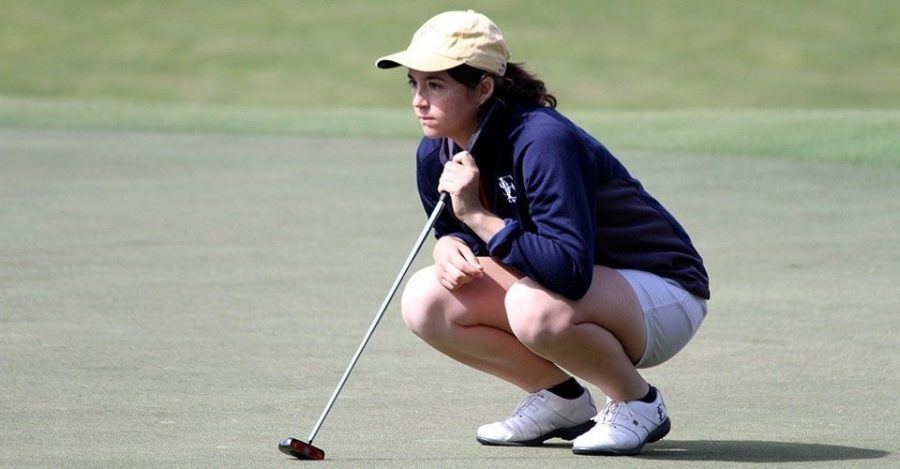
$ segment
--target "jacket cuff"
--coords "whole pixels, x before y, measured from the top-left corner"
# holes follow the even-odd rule
[[[483,245],[481,242],[481,240],[467,233],[463,232],[450,232],[452,233],[447,233],[441,236],[448,236],[456,238],[467,244],[476,256],[481,255],[488,255],[484,251]]]
[[[502,259],[508,255],[514,239],[518,237],[521,231],[518,220],[508,218],[504,220],[506,226],[495,234],[489,241],[487,245],[490,256]]]

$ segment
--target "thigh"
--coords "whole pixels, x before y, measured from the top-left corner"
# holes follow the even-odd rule
[[[484,269],[481,277],[463,285],[455,290],[449,291],[438,284],[438,288],[443,289],[450,298],[451,303],[456,306],[449,319],[458,325],[464,326],[487,325],[511,332],[504,304],[505,295],[511,286],[521,278],[520,274],[488,257],[478,257]]]
[[[544,300],[550,303],[548,309],[558,316],[557,320],[571,325],[586,324],[593,324],[613,334],[622,346],[627,356],[635,363],[642,357],[646,342],[646,328],[639,300],[625,278],[615,270],[604,266],[594,266],[591,286],[583,297],[574,301],[548,291],[531,279],[522,279],[519,284],[544,293]]]
[[[585,296],[575,303],[576,309],[576,319],[593,323],[609,331],[618,339],[627,355],[636,364],[644,352],[646,344],[646,327],[640,303],[630,285],[620,273],[613,269],[603,266],[594,266],[593,278],[591,286]]]

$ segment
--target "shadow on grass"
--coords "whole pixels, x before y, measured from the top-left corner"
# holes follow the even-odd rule
[[[697,440],[693,441],[664,440],[647,446],[635,457],[645,459],[700,461],[745,462],[756,463],[838,461],[881,458],[890,455],[888,451],[825,444],[743,440]]]
[[[732,463],[769,463],[849,461],[882,458],[892,454],[888,451],[826,444],[800,443],[747,440],[663,440],[644,447],[640,454],[629,456],[579,456],[575,459],[601,459],[630,458],[663,461],[710,461]],[[569,442],[552,441],[539,446],[526,448],[532,451],[523,451],[523,447],[504,447],[500,446],[478,447],[489,449],[490,454],[481,453],[468,455],[400,455],[394,454],[382,457],[365,457],[337,458],[343,461],[417,461],[421,462],[430,461],[506,461],[519,460],[528,461],[546,457],[537,455],[536,450],[549,449],[570,452],[573,445]]]

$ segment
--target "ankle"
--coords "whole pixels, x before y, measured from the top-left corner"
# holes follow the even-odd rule
[[[576,399],[582,396],[586,390],[578,382],[573,376],[564,381],[547,389],[550,393],[562,398],[571,400]]]
[[[657,389],[653,386],[649,384],[649,391],[642,397],[636,400],[646,403],[654,403],[657,398]]]

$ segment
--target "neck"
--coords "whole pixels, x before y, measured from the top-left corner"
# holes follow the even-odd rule
[[[477,122],[468,129],[455,135],[450,137],[450,138],[456,145],[464,150],[468,149],[467,147],[469,142],[477,127]]]

